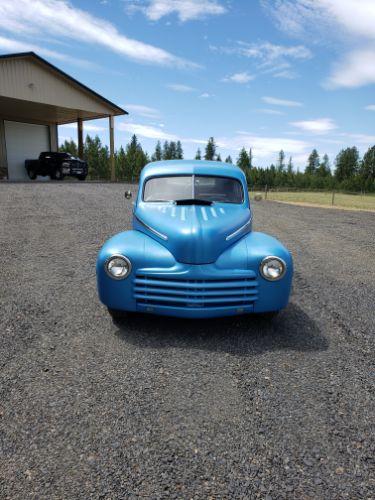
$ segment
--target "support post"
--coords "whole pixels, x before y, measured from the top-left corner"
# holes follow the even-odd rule
[[[110,146],[110,162],[111,180],[113,183],[116,179],[115,166],[114,145],[114,116],[111,115],[109,118],[109,126]]]
[[[81,159],[83,159],[83,123],[81,118],[78,118],[77,122],[78,142],[78,157]]]

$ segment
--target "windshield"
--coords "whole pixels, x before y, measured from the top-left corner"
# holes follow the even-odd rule
[[[204,202],[208,202],[233,203],[238,204],[243,203],[243,191],[241,182],[236,179],[227,177],[211,176],[190,175],[188,176],[165,176],[152,178],[146,181],[143,194],[143,201],[148,202],[185,202],[190,205],[194,200]]]

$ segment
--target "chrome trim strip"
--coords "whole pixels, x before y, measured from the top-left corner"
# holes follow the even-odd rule
[[[228,241],[235,237],[236,236],[240,233],[251,224],[252,220],[252,214],[250,218],[243,226],[242,226],[238,229],[226,237],[226,241]]]
[[[127,278],[130,274],[132,269],[132,265],[130,260],[128,258],[123,255],[119,254],[113,254],[107,258],[104,264],[105,271],[107,275],[111,278],[115,280],[122,280]],[[108,263],[115,258],[119,258],[127,262],[129,270],[127,274],[124,276],[120,277],[116,277],[111,274],[108,269]]]
[[[144,226],[147,229],[157,236],[165,241],[169,240],[167,239],[169,238],[165,235],[159,232],[141,220],[138,216],[134,215],[134,216],[138,222]]]
[[[285,274],[287,270],[287,266],[285,261],[279,257],[275,256],[268,256],[264,258],[263,258],[259,266],[259,270],[261,275],[265,280],[270,281],[272,282],[277,281],[284,277]],[[269,260],[273,260],[274,258],[283,264],[283,270],[282,274],[278,277],[274,279],[267,277],[263,274],[262,269],[263,264]]]

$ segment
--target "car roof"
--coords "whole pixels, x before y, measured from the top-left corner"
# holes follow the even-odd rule
[[[208,175],[233,177],[243,181],[245,177],[243,171],[238,167],[232,164],[216,161],[194,160],[166,160],[149,163],[142,169],[142,179],[143,179],[155,176],[176,175]]]

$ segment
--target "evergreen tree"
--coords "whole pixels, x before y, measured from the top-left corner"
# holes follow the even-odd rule
[[[177,155],[177,147],[176,142],[172,141],[169,144],[169,155],[168,153],[169,158],[167,159],[176,159]]]
[[[348,148],[340,151],[336,158],[336,165],[335,176],[338,182],[342,182],[355,176],[358,171],[359,163],[359,153],[356,147]]]
[[[177,141],[176,152],[176,159],[183,159],[184,157],[183,151],[182,147],[181,142],[180,140]]]
[[[222,161],[221,156],[220,154],[217,154],[216,161],[221,162]]]
[[[213,137],[210,137],[208,141],[207,145],[205,149],[205,160],[212,161],[214,160],[216,153],[216,145]]]
[[[309,175],[315,175],[319,167],[320,162],[319,159],[319,155],[316,149],[313,149],[312,153],[310,154],[308,159],[308,163],[305,170],[305,173]]]
[[[289,159],[287,167],[287,171],[288,175],[292,175],[293,173],[293,165],[292,156],[290,156]]]
[[[163,145],[162,158],[164,160],[169,160],[171,159],[170,155],[170,151],[169,142],[167,141],[165,141]]]
[[[103,146],[100,139],[97,135],[92,139],[88,134],[85,139],[83,157],[84,160],[87,161],[89,169],[88,174],[90,179],[110,179],[109,155],[108,148]]]
[[[279,153],[277,165],[277,169],[279,173],[283,172],[285,169],[285,154],[283,150],[282,149]]]
[[[201,152],[200,148],[198,148],[198,149],[195,156],[195,160],[200,160],[202,159]]]
[[[115,153],[115,159],[116,179],[121,181],[126,180],[126,155],[124,150],[122,146],[121,146],[119,150]]]
[[[232,159],[230,155],[229,154],[225,160],[225,164],[226,163],[232,164],[233,163]]]
[[[252,168],[253,166],[253,157],[252,148],[249,149],[249,155],[248,153],[249,159],[249,168]]]
[[[153,162],[154,161],[158,161],[162,160],[162,150],[160,141],[158,141],[155,148],[155,151],[151,158]]]
[[[327,154],[326,153],[323,157],[323,159],[319,166],[317,170],[317,174],[318,176],[323,178],[327,177],[331,175],[331,172],[329,158]]]
[[[375,146],[371,146],[365,154],[361,163],[359,174],[362,182],[362,188],[369,190],[369,189],[374,190],[375,188]]]
[[[247,171],[250,167],[250,163],[249,156],[245,148],[242,148],[240,152],[239,156],[237,160],[237,166],[239,167],[246,173]]]
[[[136,135],[133,135],[130,142],[126,147],[126,162],[127,180],[134,182],[138,180],[140,173],[142,169],[148,162],[148,156],[144,153],[142,148],[140,144],[137,139]]]
[[[69,153],[73,156],[77,157],[78,155],[78,148],[76,143],[72,140],[68,141],[69,140],[65,140],[63,144],[60,145],[59,150],[60,152],[64,152]]]

